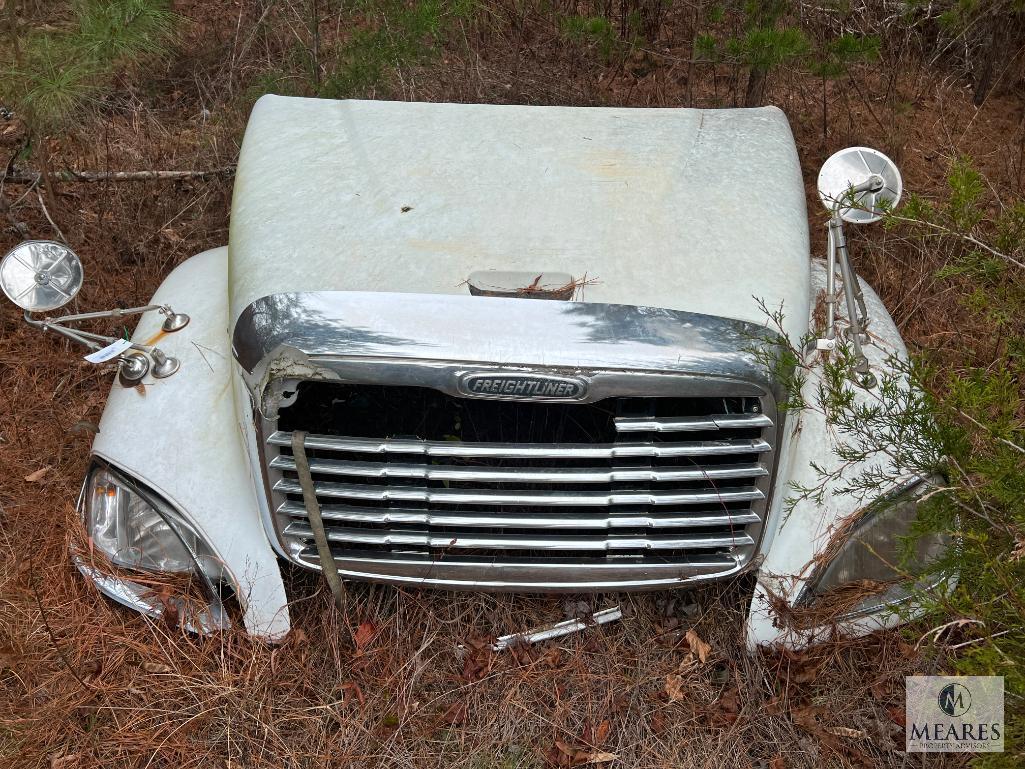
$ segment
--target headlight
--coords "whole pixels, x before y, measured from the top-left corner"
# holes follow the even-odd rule
[[[869,614],[910,599],[915,588],[930,587],[926,575],[930,566],[944,553],[951,543],[950,535],[944,532],[924,534],[915,540],[913,553],[908,554],[904,543],[917,517],[917,508],[922,495],[936,485],[919,480],[878,501],[857,523],[832,558],[813,574],[801,603],[807,605],[849,588],[856,594],[859,590],[867,594],[845,607],[840,618]]]
[[[115,565],[127,568],[158,572],[185,573],[196,572],[199,558],[210,561],[212,555],[196,532],[158,498],[143,494],[113,471],[97,467],[88,478],[85,493],[85,524],[93,545],[105,553]]]
[[[190,613],[195,616],[185,621],[189,628],[208,631],[228,624],[219,598],[223,573],[218,560],[199,534],[163,499],[109,467],[94,466],[83,487],[81,506],[86,531],[91,547],[103,553],[114,567],[141,572],[196,576],[201,580],[210,600],[210,605]],[[105,594],[142,612],[156,616],[163,612],[162,600],[152,595],[153,591],[121,574],[107,574],[111,570],[86,561],[82,552],[75,557],[79,567]],[[176,600],[179,609],[186,608],[181,598]]]

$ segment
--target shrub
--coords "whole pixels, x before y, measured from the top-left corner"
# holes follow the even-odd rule
[[[607,63],[611,61],[616,45],[616,34],[612,24],[608,19],[602,16],[592,16],[570,15],[561,20],[561,30],[563,37],[572,42],[597,48],[603,60]]]
[[[110,86],[116,71],[148,57],[165,55],[172,34],[174,18],[163,0],[83,0],[72,5],[72,21],[67,28],[49,29],[29,33],[11,59],[0,65],[2,96],[21,107],[31,130],[39,137],[62,129]]]

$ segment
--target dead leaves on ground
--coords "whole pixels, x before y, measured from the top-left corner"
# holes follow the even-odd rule
[[[40,482],[50,469],[50,465],[47,465],[25,476],[24,480],[29,483],[36,483]]]
[[[355,700],[361,708],[365,705],[365,700],[363,692],[359,685],[353,682],[345,682],[339,687],[341,696],[341,703],[343,707],[348,705]]]
[[[706,663],[712,650],[712,646],[700,638],[694,629],[688,629],[685,634],[685,640],[690,648],[692,653],[697,655],[697,657],[702,664]]]
[[[368,621],[364,621],[358,625],[353,638],[354,643],[358,652],[363,652],[370,644],[379,632],[377,627],[372,623]]]
[[[585,722],[577,738],[571,742],[561,739],[556,739],[553,745],[546,753],[545,757],[550,765],[558,767],[572,767],[593,764],[604,764],[616,760],[619,756],[601,748],[607,742],[611,729],[611,721],[603,720],[595,727],[589,722]]]
[[[670,702],[679,702],[685,699],[686,679],[702,665],[707,664],[712,652],[712,646],[702,639],[695,630],[692,628],[687,630],[683,637],[682,642],[688,650],[675,672],[667,675],[664,688]]]
[[[719,689],[715,682],[723,683],[731,678],[730,668],[720,666],[712,667],[711,661],[715,658],[713,647],[692,628],[683,633],[682,643],[688,650],[675,671],[665,677],[664,690],[669,702],[689,712],[691,716],[711,726],[728,727],[738,720],[741,712],[740,691],[736,685]],[[664,720],[659,713],[659,719],[652,718],[651,728],[657,733],[665,727]]]
[[[49,755],[49,765],[50,769],[76,769],[80,766],[82,756],[77,753],[67,753],[63,754],[57,753]]]
[[[685,699],[684,684],[684,679],[682,675],[674,673],[667,675],[665,683],[665,691],[669,698],[669,702],[677,702]]]
[[[443,724],[450,726],[460,726],[464,724],[466,720],[467,710],[465,701],[456,701],[449,706],[441,715],[439,720]]]
[[[869,769],[876,766],[876,762],[862,751],[853,741],[863,740],[867,735],[861,730],[844,727],[824,725],[820,719],[825,715],[825,708],[818,706],[804,706],[790,711],[794,723],[816,738],[820,746],[830,752],[846,758],[852,765]]]
[[[603,751],[592,751],[574,747],[560,740],[556,740],[554,749],[555,753],[549,755],[549,761],[556,766],[569,767],[590,764],[608,763],[619,757],[615,754]]]
[[[466,640],[463,645],[462,666],[461,678],[470,683],[479,681],[488,675],[494,667],[496,654],[492,649],[490,640],[480,637],[473,637]]]
[[[886,707],[894,698],[900,695],[891,678],[880,676],[871,682],[869,690],[881,713],[886,713],[895,724],[884,723],[879,718],[864,718],[851,726],[835,725],[835,710],[813,697],[816,683],[821,688],[829,685],[822,680],[829,672],[834,660],[823,651],[812,648],[808,649],[781,651],[776,672],[782,691],[765,706],[766,713],[787,714],[795,725],[810,735],[826,753],[833,753],[855,767],[874,767],[877,762],[864,751],[871,745],[884,750],[898,748],[893,736],[901,731],[904,713],[904,707]]]

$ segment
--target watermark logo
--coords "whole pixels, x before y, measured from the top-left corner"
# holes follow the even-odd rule
[[[959,717],[965,714],[971,708],[971,694],[968,688],[959,683],[950,683],[942,688],[938,697],[938,704],[940,708],[948,717]]]
[[[995,676],[911,676],[906,678],[906,749],[910,752],[1002,752],[1004,732],[1004,694],[1003,677]]]

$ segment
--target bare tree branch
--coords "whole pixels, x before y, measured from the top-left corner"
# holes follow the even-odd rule
[[[201,170],[185,170],[179,171],[169,170],[117,171],[79,171],[67,169],[51,172],[48,178],[62,182],[81,182],[85,183],[108,182],[130,182],[164,180],[178,180],[219,176],[228,177],[235,173],[235,166],[227,166],[222,168]],[[24,184],[34,184],[41,180],[42,173],[12,169],[5,177],[5,183]]]

